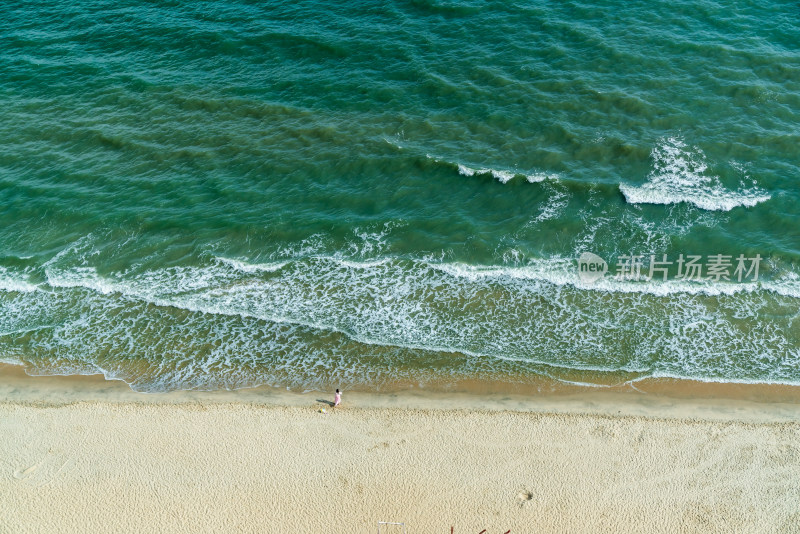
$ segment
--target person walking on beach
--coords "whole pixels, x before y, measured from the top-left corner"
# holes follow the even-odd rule
[[[340,405],[341,401],[341,393],[339,389],[337,387],[334,400],[334,404],[333,406],[334,408]]]

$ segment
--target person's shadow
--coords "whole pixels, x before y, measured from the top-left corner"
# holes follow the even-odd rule
[[[330,407],[334,407],[334,402],[322,399],[317,399],[317,402],[320,403],[326,404]]]

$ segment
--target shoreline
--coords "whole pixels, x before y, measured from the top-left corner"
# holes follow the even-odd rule
[[[500,532],[524,533],[643,532],[794,532],[800,521],[800,403],[790,402],[796,391],[747,391],[737,398],[709,397],[704,389],[683,388],[678,392],[594,392],[526,396],[416,391],[382,394],[345,391],[341,408],[327,408],[332,394],[298,393],[262,387],[247,390],[208,392],[135,393],[124,383],[95,376],[27,376],[19,366],[0,366],[0,508],[0,531],[5,532],[194,532],[302,532],[375,534],[378,521],[404,522],[408,534]],[[399,534],[399,526],[380,532]]]
[[[377,392],[343,391],[346,406],[368,409],[462,410],[495,412],[502,411],[648,417],[720,421],[731,420],[769,422],[787,422],[800,421],[800,386],[723,383],[713,383],[668,379],[648,379],[634,387],[612,387],[608,388],[576,387],[553,389],[542,388],[524,394],[496,392],[483,383],[466,383],[460,388],[441,390],[416,388],[399,391]],[[281,407],[325,406],[321,401],[332,400],[332,394],[317,391],[299,392],[267,386],[219,391],[185,390],[155,393],[135,392],[122,380],[108,380],[102,375],[28,375],[22,366],[0,363],[0,399],[5,403],[55,405],[86,402],[167,404],[204,403],[210,404],[239,403]]]

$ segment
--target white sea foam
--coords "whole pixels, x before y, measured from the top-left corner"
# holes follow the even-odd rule
[[[457,164],[458,170],[461,175],[470,176],[488,174],[502,183],[505,184],[517,176],[524,176],[527,182],[532,183],[540,183],[549,180],[558,180],[558,174],[540,172],[528,174],[524,174],[516,171],[506,170],[502,170],[487,168],[474,168],[461,164]]]
[[[476,281],[482,279],[514,279],[546,282],[558,286],[572,286],[580,290],[614,293],[635,293],[662,296],[681,294],[714,296],[767,291],[786,297],[800,298],[800,280],[761,281],[755,282],[714,282],[706,280],[677,280],[657,281],[647,280],[644,276],[639,280],[620,279],[610,274],[590,283],[583,281],[579,276],[573,260],[565,258],[555,258],[544,260],[538,260],[523,266],[478,266],[461,263],[431,263],[430,267],[456,277]]]
[[[329,242],[329,238],[322,234],[314,234],[309,237],[300,241],[283,247],[270,257],[280,261],[288,258],[300,258],[315,255],[326,249]]]
[[[389,245],[387,240],[392,231],[396,228],[405,226],[406,223],[399,221],[390,221],[384,223],[376,228],[369,228],[355,227],[352,232],[355,239],[349,239],[343,255],[351,257],[372,258],[383,253],[387,250]]]
[[[552,173],[547,173],[542,172],[538,173],[534,173],[525,175],[526,180],[530,183],[539,183],[543,182],[547,180],[552,181],[557,181],[559,178],[558,174]]]
[[[484,174],[490,174],[499,181],[504,184],[514,178],[516,174],[513,172],[505,170],[498,170],[486,168],[475,169],[462,164],[458,164],[458,169],[459,173],[465,176],[470,176]]]
[[[13,273],[0,265],[0,291],[11,292],[32,292],[37,290],[37,286],[29,282],[20,273]]]
[[[774,331],[754,331],[743,342],[741,332],[718,310],[712,310],[693,298],[693,291],[666,283],[664,315],[642,315],[637,299],[607,299],[596,291],[564,292],[563,287],[580,286],[570,259],[539,261],[525,267],[473,266],[455,263],[439,265],[403,260],[352,263],[338,258],[313,257],[288,264],[277,284],[260,283],[245,272],[239,281],[229,277],[213,282],[220,267],[208,266],[205,275],[185,269],[163,269],[144,276],[145,282],[115,279],[99,284],[90,270],[69,279],[71,286],[85,276],[84,287],[98,291],[112,285],[117,293],[133,296],[165,309],[176,308],[202,314],[190,321],[216,324],[224,317],[250,318],[288,327],[293,334],[268,350],[281,351],[302,342],[297,351],[311,350],[293,328],[306,327],[319,331],[339,332],[358,343],[405,349],[459,353],[480,360],[491,357],[527,365],[552,365],[566,369],[605,371],[649,368],[647,362],[611,359],[603,365],[579,358],[567,362],[556,359],[565,341],[577,352],[591,355],[614,345],[618,330],[640,324],[636,339],[643,356],[654,350],[668,350],[669,358],[657,372],[686,377],[709,376],[707,364],[693,356],[698,347],[707,355],[730,350],[748,351],[759,345],[776,359],[789,342]],[[181,368],[181,378],[213,375],[219,364],[233,369],[232,354],[257,350],[240,327],[226,326],[224,331],[202,342],[213,345],[218,337],[226,348],[205,362],[206,369],[193,371],[198,364],[183,354],[186,368]],[[329,365],[321,353],[318,359],[293,360],[299,373],[318,373]],[[640,291],[645,284],[605,280],[602,291]],[[79,322],[61,338],[75,340],[86,336],[86,324]],[[502,298],[502,314],[494,310],[495,298]],[[200,285],[183,279],[199,277],[207,280]],[[462,302],[471,303],[466,314],[460,311]],[[353,374],[374,372],[367,365]],[[198,289],[190,294],[179,290],[190,286]],[[328,346],[327,351],[351,350]],[[757,317],[763,304],[751,311]],[[165,337],[186,336],[178,331]],[[133,347],[143,341],[131,340]],[[535,317],[535,329],[529,321]]]
[[[551,195],[547,202],[541,207],[538,215],[527,224],[536,224],[543,221],[553,219],[559,216],[567,206],[569,202],[569,196],[566,190],[563,186],[557,187],[558,184],[548,185],[546,187]]]
[[[693,378],[698,376],[743,377],[742,365],[761,365],[747,371],[764,381],[791,380],[793,339],[786,334],[790,319],[766,322],[757,329],[742,331],[740,323],[757,320],[776,306],[792,308],[796,303],[774,294],[800,297],[798,276],[751,284],[721,283],[618,281],[609,276],[593,284],[581,283],[573,258],[529,259],[509,253],[523,264],[512,267],[378,257],[356,259],[315,255],[286,260],[280,269],[266,270],[219,260],[202,265],[100,275],[86,264],[71,265],[67,256],[45,269],[53,290],[12,296],[1,330],[32,328],[49,320],[50,313],[59,318],[52,329],[31,334],[31,343],[52,355],[54,369],[95,365],[111,376],[150,388],[199,387],[238,387],[256,382],[308,386],[317,380],[344,379],[365,385],[390,378],[439,379],[449,374],[494,373],[509,366],[541,366],[597,372],[634,370]],[[421,370],[412,365],[427,355],[404,350],[451,353],[452,362]],[[114,353],[134,354],[150,362],[142,375],[131,375]],[[702,295],[724,296],[744,291],[739,299],[707,298]],[[636,342],[619,351],[620,338]],[[0,336],[0,349],[15,346]],[[92,292],[73,292],[71,288],[86,288]],[[580,384],[584,378],[566,377]],[[741,355],[753,355],[755,363]]]
[[[24,365],[24,364],[20,359],[5,355],[0,355],[0,363],[12,365]]]
[[[321,259],[326,259],[352,269],[368,269],[380,266],[388,263],[392,259],[388,258],[384,258],[373,261],[356,261],[334,258],[321,257]]]
[[[453,278],[476,282],[482,280],[518,280],[547,283],[556,286],[571,286],[584,291],[615,293],[634,293],[662,296],[681,294],[714,296],[765,291],[792,298],[800,298],[800,278],[789,273],[780,280],[755,282],[674,280],[660,281],[619,279],[609,274],[593,282],[585,282],[579,277],[574,258],[551,258],[530,261],[525,265],[510,266],[474,265],[457,262],[419,262],[414,270],[421,273],[428,269],[444,273]],[[47,270],[48,283],[53,287],[62,288],[83,287],[106,295],[115,292],[163,303],[168,296],[201,291],[213,292],[215,288],[228,287],[241,280],[234,275],[209,267],[175,267],[141,273],[130,279],[100,277],[93,268],[80,267],[67,270]],[[328,256],[313,256],[307,259],[269,264],[250,264],[236,260],[218,258],[223,265],[231,265],[245,276],[266,272],[276,272],[287,266],[311,262],[307,268],[320,269],[340,268],[354,276],[357,271],[368,271],[365,275],[372,279],[377,276],[407,274],[401,272],[417,262],[401,267],[399,261],[386,257],[365,261],[360,261]],[[411,277],[420,284],[428,284],[418,276]],[[291,269],[291,276],[298,276],[297,269]],[[267,286],[272,287],[278,282],[270,281]],[[254,289],[251,280],[246,287]],[[308,274],[309,280],[313,280],[313,274]]]
[[[70,269],[60,269],[46,268],[45,271],[49,285],[55,288],[73,288],[82,287],[94,290],[104,294],[108,294],[117,291],[113,284],[99,276],[93,267],[75,267]]]
[[[529,183],[539,183],[548,180],[558,180],[558,175],[553,173],[533,172],[527,174],[515,170],[505,169],[499,169],[484,167],[471,167],[465,164],[459,163],[452,163],[432,156],[428,153],[426,157],[440,163],[445,163],[449,165],[455,165],[459,173],[464,176],[470,177],[478,175],[490,175],[503,184],[507,183],[518,176],[524,177]]]
[[[690,149],[681,138],[671,137],[664,140],[652,150],[653,168],[646,183],[640,186],[620,184],[619,188],[629,203],[672,204],[686,202],[705,210],[728,211],[740,206],[750,207],[770,199],[771,195],[754,185],[744,187],[736,191],[731,191],[723,187],[717,176],[709,175],[704,153],[698,148]]]
[[[236,270],[247,273],[270,272],[274,272],[285,266],[289,262],[249,263],[243,260],[221,257],[216,257],[215,259]]]

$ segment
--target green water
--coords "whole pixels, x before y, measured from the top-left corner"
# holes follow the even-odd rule
[[[377,389],[399,382],[440,388],[465,379],[525,383],[544,377],[596,386],[660,375],[718,381],[800,383],[800,250],[798,172],[800,168],[800,61],[797,5],[777,2],[727,4],[712,2],[298,2],[284,5],[214,0],[203,2],[44,2],[0,9],[0,361],[23,364],[33,374],[103,373],[141,390],[237,388],[262,384],[307,389],[335,387]],[[677,273],[679,256],[731,256],[730,279],[684,280]],[[616,279],[618,258],[640,254],[647,273],[651,255],[673,262],[666,279]],[[584,251],[596,254],[609,263],[608,275],[591,283],[580,277],[577,260]],[[760,259],[758,276],[735,277],[738,256]]]

